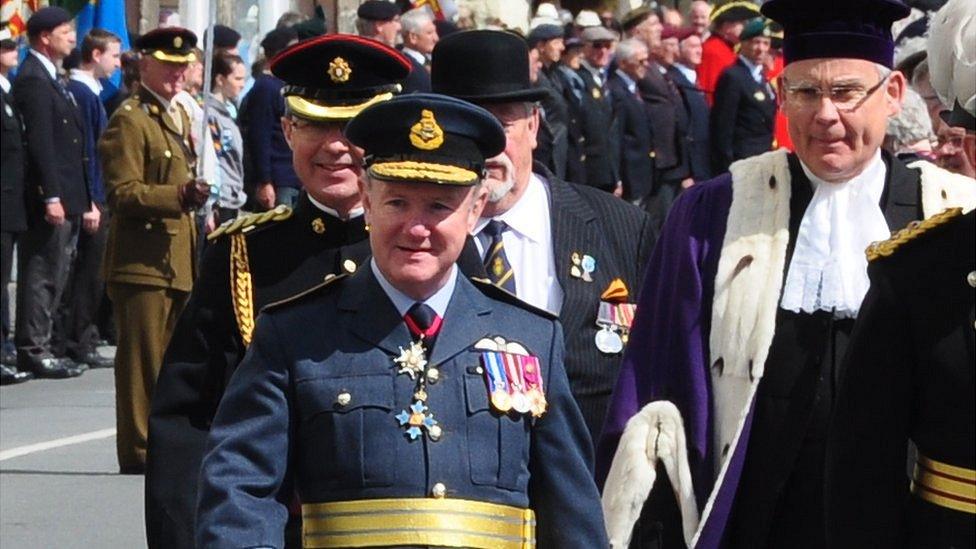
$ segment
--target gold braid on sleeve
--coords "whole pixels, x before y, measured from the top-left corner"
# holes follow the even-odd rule
[[[230,271],[230,283],[232,294],[233,309],[243,342],[246,346],[250,344],[254,328],[254,310],[252,280],[249,265],[245,235],[241,233],[236,233],[231,236]]]

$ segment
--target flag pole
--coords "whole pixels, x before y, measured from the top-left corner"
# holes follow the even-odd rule
[[[204,66],[203,79],[203,113],[200,131],[200,137],[197,147],[197,176],[204,179],[207,173],[205,164],[208,157],[205,153],[207,145],[213,147],[209,124],[210,107],[206,97],[211,92],[214,43],[214,27],[217,15],[217,0],[208,0],[208,18],[206,30],[204,34],[203,62]],[[214,188],[216,181],[206,181],[211,187],[211,198],[208,203],[213,202],[219,192],[219,188]],[[202,209],[207,209],[206,205]],[[205,211],[203,213],[210,213]]]

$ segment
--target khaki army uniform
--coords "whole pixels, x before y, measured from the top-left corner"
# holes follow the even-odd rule
[[[192,214],[184,210],[179,201],[179,187],[194,177],[195,154],[189,138],[190,122],[186,113],[175,105],[176,118],[170,115],[156,96],[143,87],[137,94],[123,103],[113,116],[99,143],[109,205],[113,212],[103,270],[118,327],[118,344],[115,366],[117,400],[118,454],[121,469],[139,470],[144,466],[150,401],[164,352],[179,314],[186,302],[194,279],[196,230]]]

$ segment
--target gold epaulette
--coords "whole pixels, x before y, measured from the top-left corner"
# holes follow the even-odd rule
[[[231,220],[224,222],[208,235],[207,239],[212,241],[223,235],[229,235],[241,232],[248,232],[260,225],[273,221],[279,221],[287,219],[293,214],[293,210],[289,207],[283,204],[275,207],[274,209],[259,213],[247,214]]]
[[[957,208],[948,209],[925,220],[912,222],[906,227],[896,232],[887,240],[872,243],[866,250],[868,262],[891,256],[900,247],[906,243],[911,241],[956,217],[962,215],[962,208]]]

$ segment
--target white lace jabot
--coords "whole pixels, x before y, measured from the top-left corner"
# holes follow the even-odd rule
[[[812,313],[818,310],[831,311],[839,318],[854,318],[869,287],[865,250],[872,242],[889,238],[890,231],[880,207],[880,200],[884,187],[886,168],[879,151],[865,170],[847,182],[834,183],[826,182],[817,177],[801,162],[802,169],[815,187],[814,195],[803,216],[783,291],[781,307],[789,311]]]

